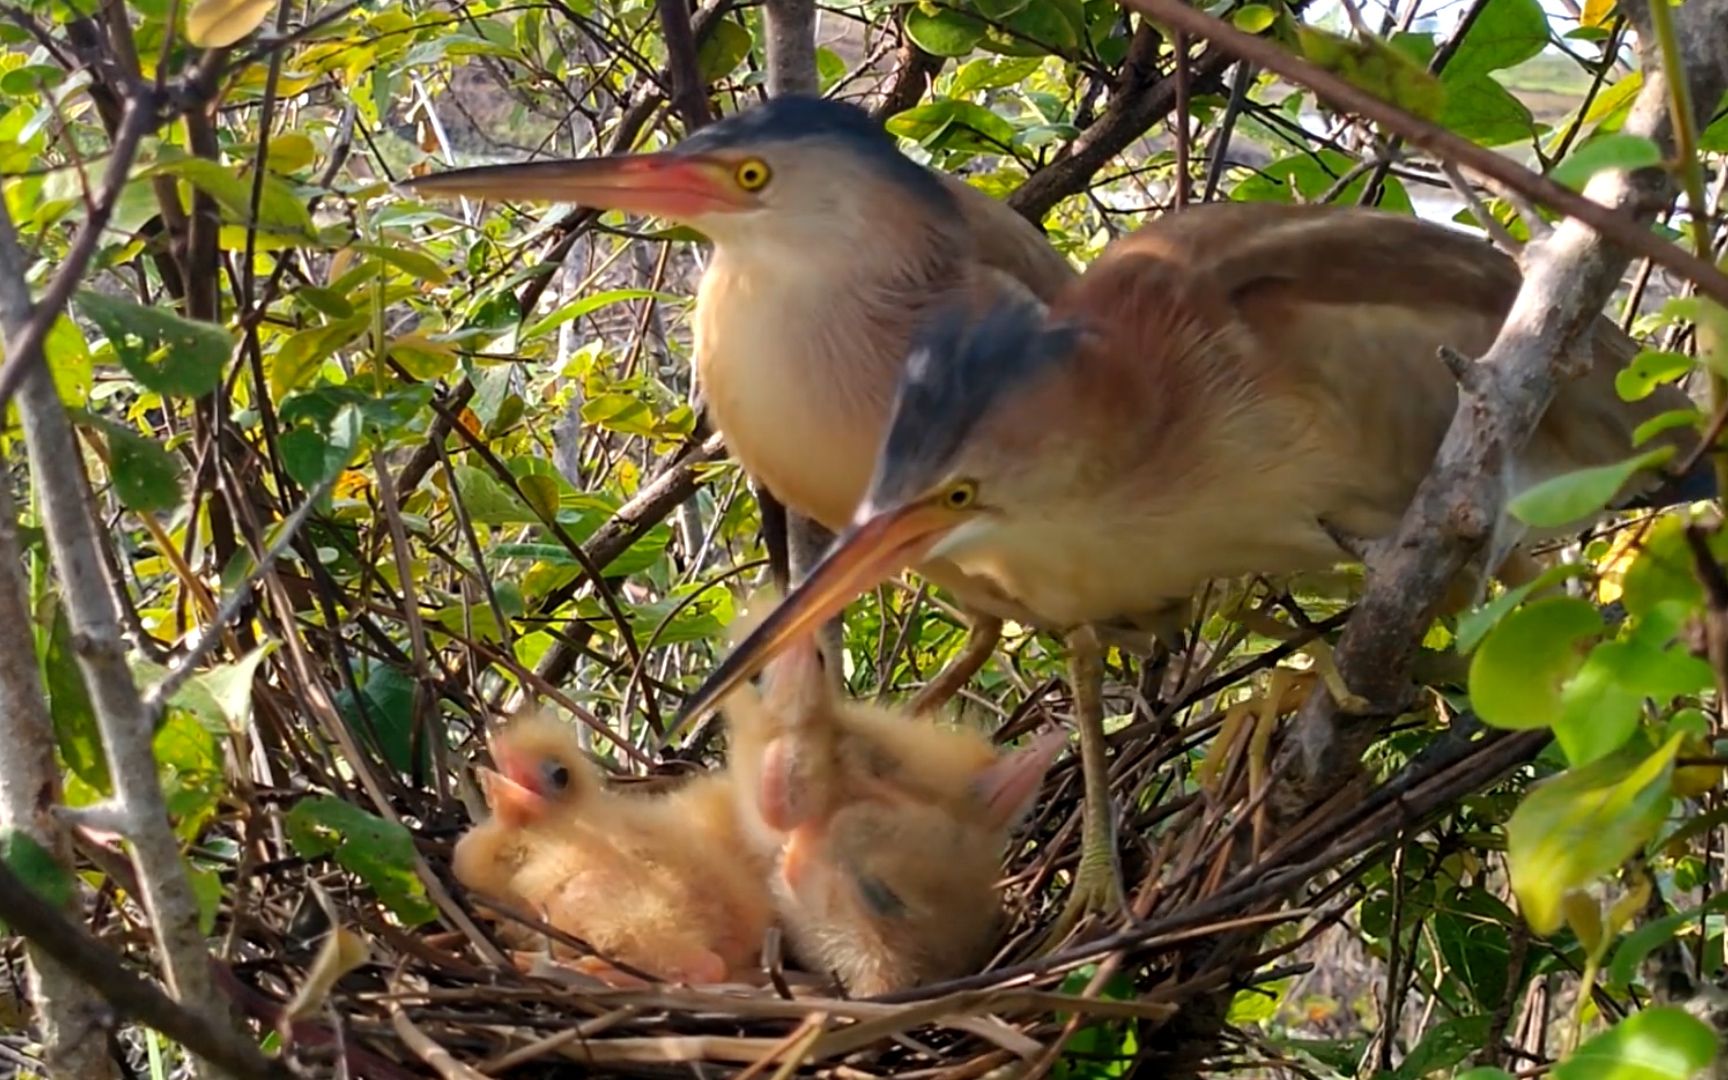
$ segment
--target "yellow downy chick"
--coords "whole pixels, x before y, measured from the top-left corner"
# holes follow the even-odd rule
[[[754,965],[773,909],[765,882],[766,864],[740,832],[732,778],[722,773],[699,776],[666,794],[634,795],[607,790],[599,771],[582,753],[573,728],[542,714],[528,714],[510,723],[491,740],[496,770],[479,770],[493,816],[467,833],[456,846],[452,872],[467,887],[533,913],[619,962],[659,977],[694,984],[728,981]],[[579,958],[570,965],[619,984],[639,981],[597,958]],[[571,950],[555,945],[554,956],[571,957]]]

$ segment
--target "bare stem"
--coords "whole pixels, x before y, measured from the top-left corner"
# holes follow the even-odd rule
[[[1711,259],[1711,218],[1703,166],[1699,156],[1692,98],[1668,0],[1649,0],[1649,19],[1669,89],[1670,120],[1673,126],[1675,162],[1690,212],[1694,250],[1701,259]],[[1728,403],[1728,380],[1711,365],[1709,377],[1711,415],[1721,414]],[[1699,352],[1705,355],[1714,353],[1725,344],[1718,339],[1713,320],[1703,319],[1696,324]],[[1714,465],[1718,493],[1728,493],[1728,457],[1716,455]]]
[[[7,218],[0,221],[0,293],[26,299],[22,306],[8,303],[4,326],[7,358],[0,385],[13,378],[33,483],[42,509],[48,547],[71,625],[75,655],[97,717],[117,803],[136,862],[144,907],[155,931],[170,992],[212,1024],[224,1024],[209,976],[209,957],[198,923],[198,909],[172,829],[156,770],[151,717],[128,668],[120,620],[100,546],[100,528],[87,503],[83,460],[67,415],[42,356],[42,341],[78,281],[66,272],[82,265],[94,251],[94,238],[81,259],[69,258],[39,305],[28,304],[24,257]],[[132,99],[104,185],[76,244],[101,233],[100,211],[112,207],[139,141],[152,123],[151,110]]]

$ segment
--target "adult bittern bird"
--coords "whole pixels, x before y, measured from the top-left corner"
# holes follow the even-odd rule
[[[562,202],[654,215],[691,225],[714,242],[713,256],[699,284],[694,321],[696,375],[715,426],[745,470],[790,509],[835,532],[847,526],[866,488],[913,335],[937,311],[959,301],[985,305],[1000,296],[1029,293],[1047,301],[1076,274],[1030,222],[961,180],[932,171],[902,155],[889,134],[863,110],[841,102],[788,94],[735,114],[701,130],[666,152],[471,168],[418,178],[406,184],[419,193]],[[1028,616],[939,559],[919,564],[918,570],[950,591],[975,620],[962,658],[925,688],[914,708],[932,708],[962,686],[991,653],[1003,619]]]
[[[775,861],[770,883],[793,952],[807,967],[836,976],[849,993],[867,996],[977,971],[997,939],[1002,903],[996,887],[1011,830],[1036,797],[1045,770],[1067,739],[1060,730],[1000,755],[980,733],[900,712],[841,700],[823,674],[815,641],[807,637],[791,645],[766,669],[761,692],[744,685],[724,703],[730,737],[728,771],[736,777],[741,819],[763,855]]]
[[[934,324],[910,358],[868,493],[832,551],[686,703],[688,714],[704,711],[819,620],[906,564],[939,557],[989,581],[1051,628],[1069,630],[1086,791],[1082,858],[1068,910],[1110,896],[1115,877],[1099,692],[1098,624],[1155,620],[1209,579],[1322,569],[1344,560],[1341,538],[1372,540],[1393,532],[1452,420],[1458,389],[1436,352],[1443,346],[1479,356],[1494,340],[1521,282],[1514,261],[1460,231],[1367,209],[1222,203],[1169,215],[1118,241],[1044,313],[1025,303],[1005,303],[980,320],[958,313]],[[1638,423],[1692,402],[1672,386],[1630,404],[1616,395],[1614,374],[1636,351],[1630,339],[1604,318],[1596,327],[1592,370],[1564,385],[1507,478],[1518,489],[1571,470],[1625,459]]]

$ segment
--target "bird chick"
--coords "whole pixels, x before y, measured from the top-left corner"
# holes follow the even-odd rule
[[[760,853],[777,858],[770,886],[793,953],[805,966],[833,975],[854,996],[870,996],[969,973],[986,961],[999,932],[1003,905],[996,885],[1011,832],[1036,795],[1044,773],[1066,739],[1060,731],[1002,755],[978,732],[834,698],[814,640],[808,637],[782,653],[764,673],[762,689],[744,686],[725,705],[732,738],[731,761],[745,827]]]
[[[458,881],[474,891],[539,915],[551,925],[590,944],[600,955],[651,975],[692,984],[728,981],[753,965],[773,911],[765,883],[769,864],[751,850],[739,828],[732,778],[721,772],[698,776],[667,794],[635,795],[608,790],[599,771],[583,754],[571,726],[532,712],[511,722],[491,740],[496,770],[478,769],[492,815],[463,836],[455,848],[452,869]],[[553,955],[573,967],[618,985],[641,982],[602,958],[577,956],[565,946],[554,946]]]

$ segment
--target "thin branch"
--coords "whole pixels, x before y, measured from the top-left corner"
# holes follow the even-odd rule
[[[684,123],[687,135],[710,123],[712,119],[699,66],[696,41],[687,0],[656,0],[656,8],[667,50],[672,106]]]
[[[248,1038],[226,1025],[209,1020],[211,998],[200,999],[201,1010],[195,1011],[169,998],[153,984],[130,971],[115,956],[81,928],[67,920],[0,861],[0,918],[99,993],[118,1015],[149,1026],[186,1047],[191,1052],[243,1080],[290,1080],[296,1075],[282,1063],[265,1057]],[[208,969],[208,956],[199,957]],[[212,985],[206,970],[205,986]]]
[[[28,374],[44,366],[44,344],[53,325],[65,309],[102,240],[103,232],[119,199],[143,136],[155,128],[158,121],[155,99],[140,91],[126,103],[124,116],[111,152],[101,188],[92,201],[86,219],[27,323],[20,328],[8,331],[4,364],[0,368],[0,410],[6,406]],[[16,267],[0,264],[0,274],[15,274],[22,283],[25,266],[20,253]]]
[[[171,668],[163,680],[144,694],[144,704],[153,716],[158,715],[167,702],[193,673],[218,642],[222,631],[234,620],[281,555],[293,542],[315,506],[333,486],[339,473],[331,473],[281,525],[275,538],[245,580],[224,599],[215,614],[198,632],[196,639]]]
[[[74,865],[69,837],[50,812],[62,797],[55,759],[55,736],[36,659],[26,584],[21,576],[24,561],[9,482],[0,482],[0,625],[10,637],[0,643],[0,741],[7,749],[7,767],[0,770],[0,831],[19,831],[41,845],[69,877]],[[115,1072],[105,1036],[108,1018],[93,990],[33,943],[28,948],[30,991],[44,1045],[44,1055],[55,1075],[82,1080],[99,1080]],[[0,278],[0,324],[12,323],[28,309],[28,295],[8,295],[19,282],[9,275]]]
[[[1282,49],[1275,43],[1250,35],[1179,0],[1117,0],[1120,5],[1212,43],[1216,50],[1252,62],[1311,90],[1336,107],[1371,120],[1420,149],[1496,181],[1538,203],[1585,223],[1630,254],[1645,256],[1697,285],[1701,291],[1728,304],[1728,276],[1711,264],[1653,234],[1645,225],[1533,172],[1510,159],[1419,118]],[[1722,37],[1722,28],[1699,25],[1696,30],[1708,40]],[[1697,95],[1696,100],[1716,101],[1720,95]],[[1653,208],[1639,205],[1644,217],[1651,216]],[[1658,171],[1641,169],[1640,175]]]
[[[17,399],[32,478],[43,513],[49,550],[71,625],[75,652],[97,719],[116,797],[138,865],[143,903],[157,937],[169,988],[193,1009],[220,1017],[209,979],[208,959],[198,920],[199,911],[171,826],[156,768],[151,718],[128,667],[118,612],[98,540],[100,529],[84,497],[83,457],[37,342],[31,364],[28,334],[51,323],[53,308],[20,311],[10,303],[6,322],[8,369],[18,372]],[[10,296],[27,295],[24,258],[8,217],[0,215],[0,289]],[[147,124],[133,101],[124,126],[134,150]],[[111,191],[122,183],[125,169],[110,169]],[[113,204],[107,189],[96,206]],[[86,225],[86,235],[99,231],[93,221]]]
[[[1148,21],[1143,20],[1136,30],[1103,114],[1047,164],[1036,171],[1006,200],[1011,207],[1036,224],[1059,202],[1086,189],[1098,172],[1161,118],[1169,116],[1177,105],[1176,78],[1159,78],[1157,61],[1164,36]],[[1235,59],[1221,50],[1209,49],[1189,65],[1189,80],[1195,86],[1222,73]]]

